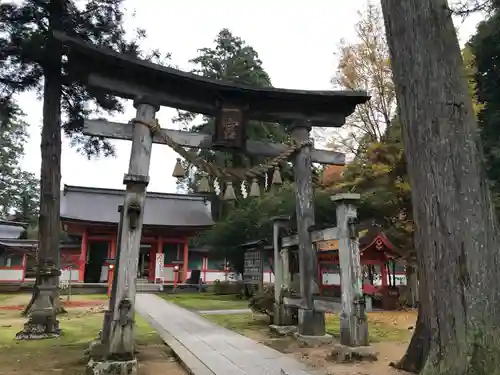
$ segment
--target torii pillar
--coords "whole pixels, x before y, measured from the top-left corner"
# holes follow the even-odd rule
[[[134,106],[137,110],[133,131],[131,154],[128,173],[124,176],[124,183],[126,187],[123,209],[120,235],[118,239],[118,244],[120,251],[117,264],[114,291],[110,314],[111,322],[109,329],[109,341],[104,340],[106,346],[101,358],[91,358],[88,367],[95,374],[120,374],[137,375],[137,361],[134,354],[135,340],[134,332],[135,318],[135,303],[137,270],[146,196],[146,190],[149,180],[149,170],[153,138],[152,127],[155,116],[160,107],[152,97],[146,96],[140,96],[134,102]]]
[[[313,298],[314,294],[317,289],[316,281],[317,277],[316,266],[316,253],[312,241],[310,230],[315,223],[314,200],[312,174],[311,146],[306,146],[297,152],[294,162],[294,179],[296,186],[296,203],[297,231],[299,243],[300,287],[300,291],[305,308],[299,308],[299,315],[298,334],[304,336],[311,336],[320,337],[325,335],[325,316],[323,312],[315,311]],[[310,140],[311,125],[307,122],[292,124],[291,131],[291,136],[298,143]]]

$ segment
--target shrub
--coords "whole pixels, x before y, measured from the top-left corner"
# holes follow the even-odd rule
[[[273,315],[274,305],[274,287],[273,283],[268,285],[264,285],[263,289],[256,291],[249,301],[249,306],[252,311],[256,314],[268,315],[271,319]]]
[[[217,295],[243,295],[243,286],[244,288],[243,282],[239,281],[225,281],[215,280],[212,286],[213,293]]]
[[[253,313],[258,314],[265,315],[269,316],[271,324],[273,322],[274,310],[274,284],[265,284],[262,290],[258,290],[249,300],[249,306]],[[290,308],[292,311],[292,316],[295,325],[298,321],[298,308]],[[283,292],[283,296],[292,296],[296,294],[292,289]]]

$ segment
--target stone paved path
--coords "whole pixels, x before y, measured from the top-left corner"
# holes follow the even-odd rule
[[[194,375],[309,375],[313,373],[307,371],[305,365],[279,352],[236,333],[216,325],[205,319],[196,313],[184,309],[151,294],[138,294],[136,298],[136,310],[142,317],[146,319]]]

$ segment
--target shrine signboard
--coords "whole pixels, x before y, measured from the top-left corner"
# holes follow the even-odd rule
[[[263,262],[262,253],[260,249],[254,249],[245,251],[244,258],[244,275],[243,279],[245,283],[256,285],[263,285]]]
[[[337,239],[333,239],[331,240],[327,240],[319,242],[316,245],[317,251],[321,252],[322,251],[331,251],[338,250],[338,241]]]
[[[222,105],[218,114],[216,117],[216,123],[215,132],[213,138],[213,146],[215,149],[219,148],[223,148],[236,150],[240,150],[244,149],[246,140],[245,133],[245,126],[243,114],[243,110],[241,108],[227,104]]]

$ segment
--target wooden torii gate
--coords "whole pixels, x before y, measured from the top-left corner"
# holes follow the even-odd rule
[[[122,230],[118,242],[120,249],[114,288],[116,292],[112,299],[110,336],[102,340],[107,343],[105,356],[92,365],[96,372],[109,368],[109,361],[114,360],[116,366],[134,367],[134,323],[135,283],[146,190],[148,180],[152,143],[164,143],[172,147],[205,148],[269,157],[277,157],[288,153],[293,156],[296,190],[296,202],[301,288],[304,303],[299,314],[299,334],[311,336],[324,335],[324,314],[314,310],[312,297],[316,272],[316,258],[309,230],[314,224],[313,188],[311,163],[344,165],[346,156],[337,152],[313,149],[309,142],[311,126],[337,127],[342,125],[358,104],[365,102],[370,98],[363,92],[325,91],[310,91],[249,87],[205,78],[103,49],[56,32],[55,37],[66,46],[72,76],[77,77],[93,89],[134,101],[137,116],[129,123],[115,123],[102,120],[86,120],[84,131],[87,135],[132,141],[129,169],[124,178],[126,189],[123,208]],[[155,116],[161,105],[216,117],[216,130],[213,136],[159,128]],[[245,121],[250,119],[286,124],[297,147],[293,151],[289,145],[247,140]]]
[[[360,198],[360,194],[345,193],[332,196],[331,200],[337,205],[336,210],[337,227],[324,228],[310,231],[310,240],[314,245],[323,241],[338,240],[341,282],[340,337],[341,344],[350,347],[368,346],[368,327],[362,290],[362,274],[360,261],[358,233],[355,227],[357,219],[356,203]],[[283,292],[290,288],[289,257],[289,249],[300,244],[300,239],[297,234],[284,236],[280,233],[279,227],[288,227],[288,220],[281,217],[273,218],[274,233],[275,306],[274,329],[279,332],[289,332],[290,319],[286,307],[307,308],[307,300],[312,301],[312,310],[319,314],[327,312],[338,313],[337,303],[328,298],[310,295],[304,295],[301,289],[301,297],[297,299],[283,296]],[[317,327],[316,337],[325,334],[324,327]],[[325,336],[325,340],[329,340],[329,336]]]

